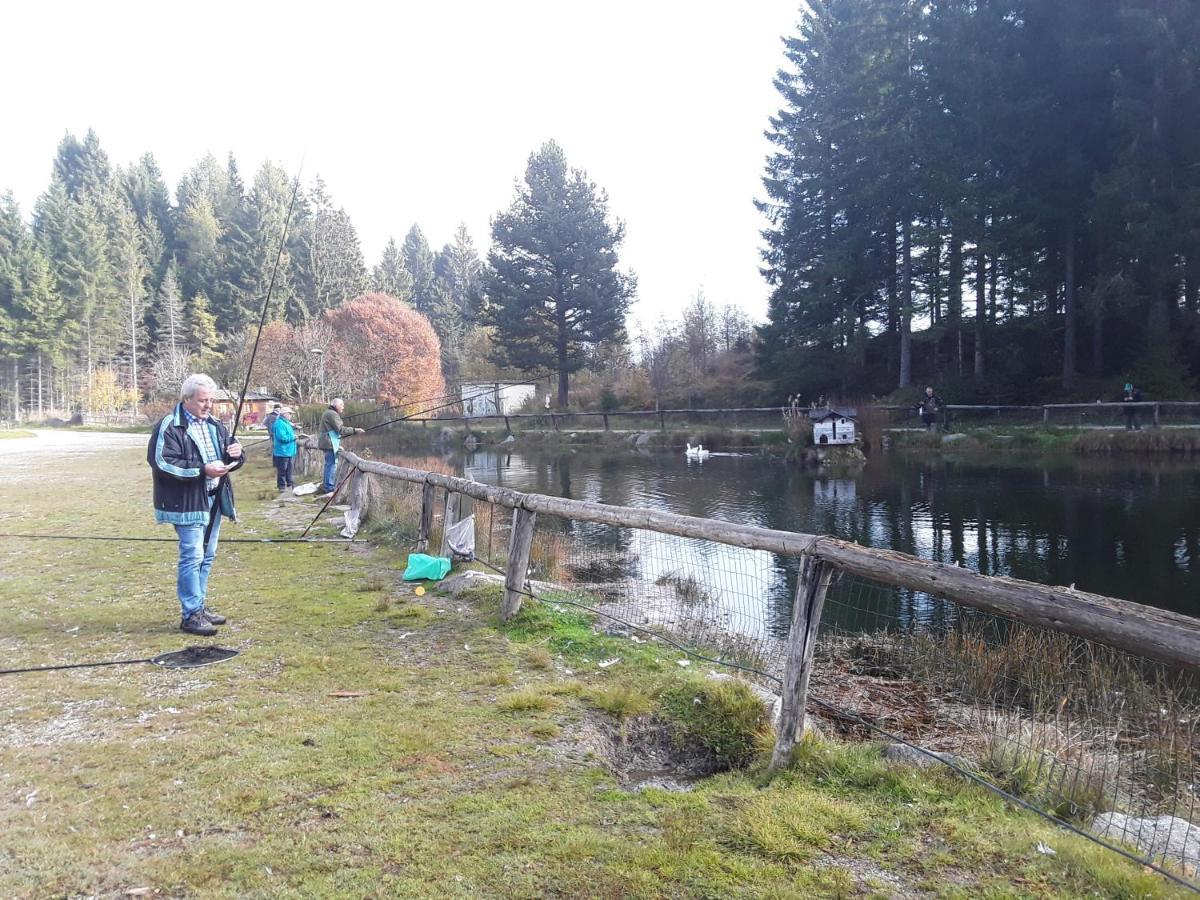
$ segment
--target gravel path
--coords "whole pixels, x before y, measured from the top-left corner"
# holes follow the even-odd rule
[[[37,478],[42,474],[41,464],[48,462],[118,450],[122,451],[134,448],[145,448],[148,438],[147,434],[58,430],[36,430],[33,437],[0,439],[0,471],[7,482],[15,482]]]

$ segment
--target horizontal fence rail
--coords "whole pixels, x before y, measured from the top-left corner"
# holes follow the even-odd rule
[[[614,526],[644,529],[770,552],[783,556],[799,556],[809,553],[841,570],[892,585],[942,595],[972,608],[1044,625],[1174,665],[1200,669],[1200,620],[1125,600],[1000,576],[985,576],[967,569],[922,559],[894,551],[866,547],[829,537],[781,531],[665,512],[525,493],[455,477],[366,460],[344,450],[341,457],[360,471],[414,483],[426,484],[499,506]]]
[[[357,419],[365,418],[376,427],[403,421],[425,426],[454,424],[477,425],[489,422],[503,422],[507,431],[520,424],[555,430],[608,430],[641,426],[660,429],[719,422],[734,427],[750,428],[779,427],[779,419],[789,412],[808,411],[808,407],[777,406],[714,408],[673,408],[638,410],[587,411],[556,410],[498,413],[465,416],[456,404],[435,414],[404,416],[387,409],[359,413]],[[1140,420],[1143,415],[1157,427],[1164,423],[1200,425],[1200,401],[1163,401],[1068,403],[1033,405],[1009,404],[944,404],[940,414],[951,421],[1017,424],[1094,424],[1103,427],[1119,427],[1123,418],[1132,413]],[[881,416],[892,426],[917,417],[918,405],[871,404],[857,407],[860,418],[868,415]]]

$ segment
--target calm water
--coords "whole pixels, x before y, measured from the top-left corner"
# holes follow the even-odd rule
[[[684,454],[486,452],[450,458],[455,469],[484,482],[534,492],[628,506],[652,508],[779,529],[828,534],[870,546],[889,548],[991,574],[1002,574],[1119,597],[1196,616],[1200,615],[1200,467],[1176,462],[1085,460],[966,462],[899,454],[876,456],[854,477],[821,477],[774,459],[755,456],[715,456],[702,463],[685,459]],[[678,550],[703,581],[760,579],[775,621],[788,609],[793,578],[789,563],[764,553],[712,551],[716,558],[702,559],[692,547]],[[629,550],[608,528],[574,528],[571,538],[600,547]],[[657,578],[676,563],[662,553],[643,553],[643,577]],[[890,602],[916,607],[892,612],[922,618],[931,615],[928,600],[905,595]],[[377,443],[376,455],[404,461]]]

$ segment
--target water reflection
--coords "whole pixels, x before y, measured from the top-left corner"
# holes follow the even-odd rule
[[[889,548],[991,574],[1002,574],[1119,597],[1192,615],[1200,615],[1200,468],[1182,463],[1068,459],[1030,464],[1016,460],[964,462],[900,455],[876,457],[856,476],[813,474],[764,457],[717,457],[690,466],[682,454],[539,453],[488,449],[451,459],[457,470],[478,480],[522,490],[610,504],[651,508],[799,532],[829,534],[870,546]],[[689,567],[724,600],[732,618],[745,618],[748,605],[776,634],[786,630],[795,582],[795,562],[762,553],[599,526],[562,523],[571,538],[598,549],[637,556],[643,578],[658,579],[679,567]],[[955,612],[924,594],[842,584],[832,593],[827,617],[849,628],[939,623]],[[386,445],[376,444],[375,454],[388,457]]]

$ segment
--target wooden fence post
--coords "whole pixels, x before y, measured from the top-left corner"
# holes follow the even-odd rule
[[[787,764],[794,748],[804,732],[806,699],[811,667],[824,602],[834,569],[811,554],[804,554],[801,558],[800,576],[795,598],[785,667],[780,718],[777,731],[777,739],[769,769],[774,771]]]
[[[427,480],[423,485],[421,511],[416,552],[425,553],[427,549],[433,521],[435,498],[435,486]]]
[[[664,414],[660,408],[659,412],[660,426],[660,430],[665,430],[665,418]]]
[[[1049,406],[1043,406],[1043,424],[1049,424]]]
[[[532,543],[536,514],[520,507],[515,508],[509,546],[502,611],[502,621],[508,622],[520,609],[525,586]]]
[[[604,412],[603,416],[604,430],[607,431],[609,430],[609,421],[608,414]]]
[[[1160,420],[1160,404],[1156,403],[1154,406],[1154,426],[1156,429],[1161,427]]]

